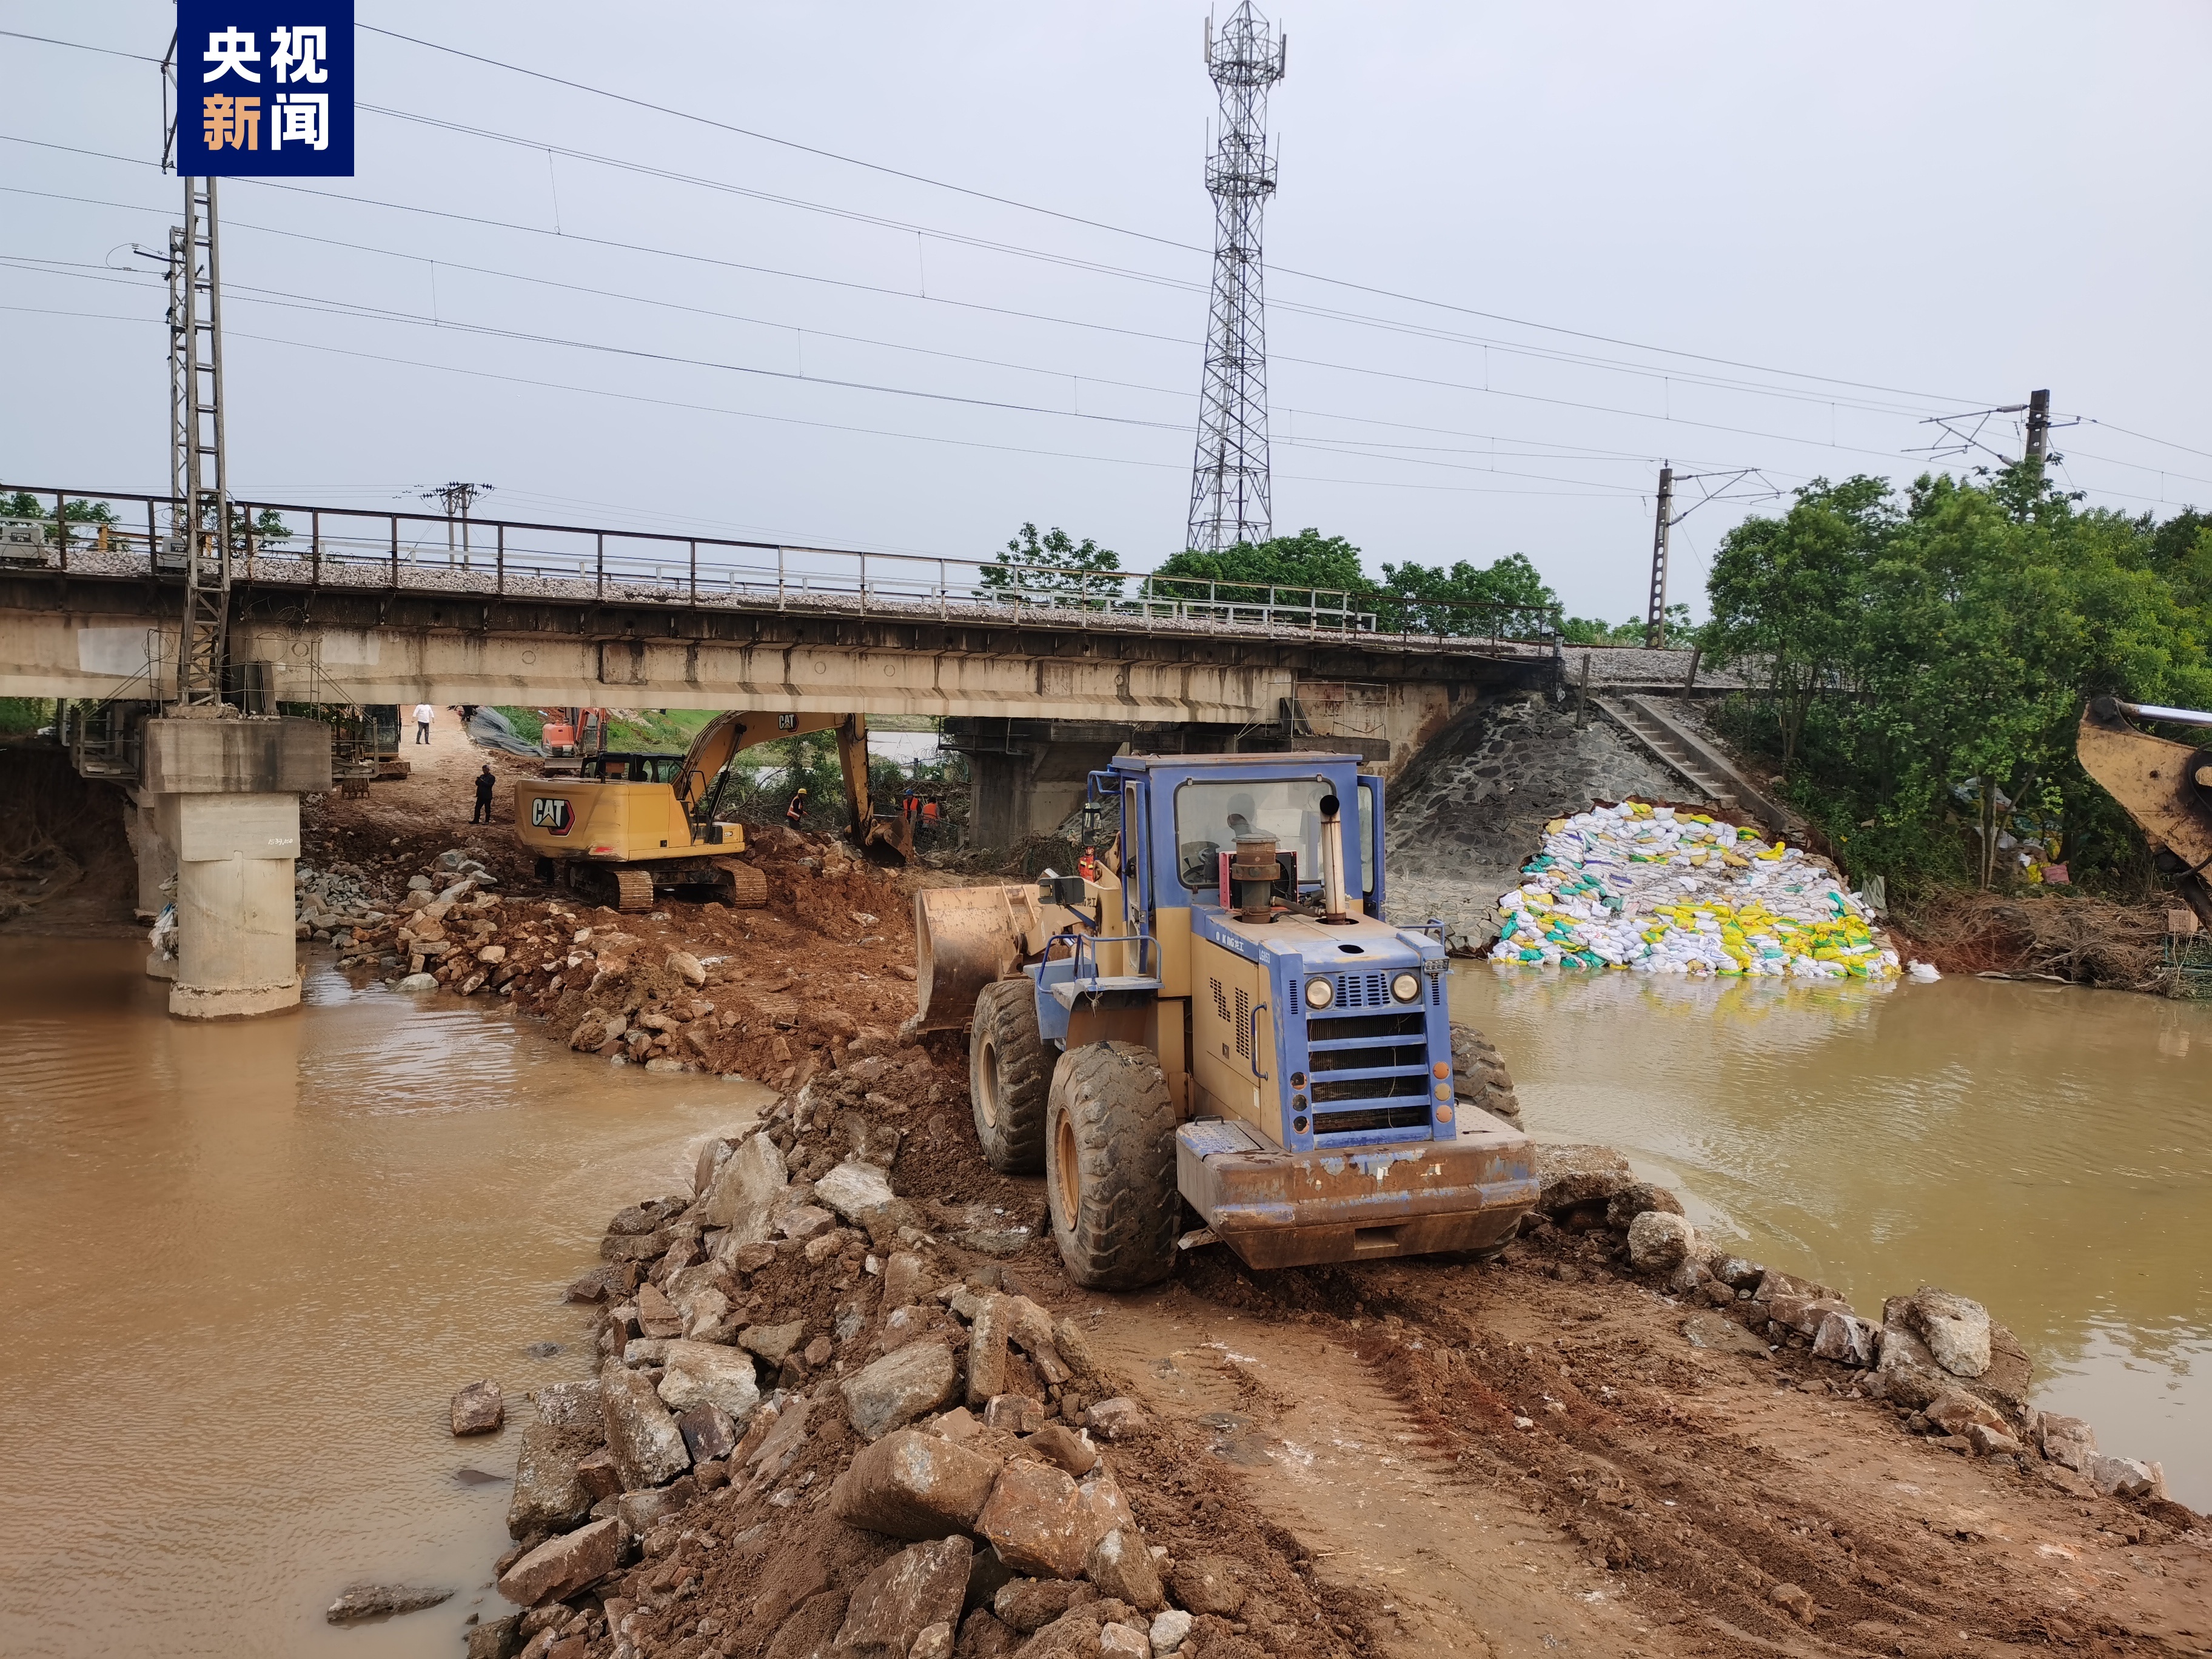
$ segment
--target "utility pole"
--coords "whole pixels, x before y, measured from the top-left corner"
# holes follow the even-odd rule
[[[455,544],[454,524],[457,517],[461,526],[459,548],[460,566],[466,568],[469,562],[468,515],[474,501],[482,494],[489,493],[495,488],[491,484],[455,481],[420,492],[422,498],[441,501],[448,519],[449,567],[454,562]]]
[[[1188,547],[1206,552],[1268,538],[1272,527],[1271,480],[1266,379],[1261,226],[1265,204],[1276,187],[1276,161],[1267,154],[1265,125],[1267,89],[1285,73],[1286,41],[1244,0],[1216,35],[1208,20],[1205,57],[1217,88],[1223,126],[1206,167],[1206,184],[1215,203],[1217,228],[1207,344],[1188,525]]]
[[[1674,477],[1670,464],[1662,465],[1659,478],[1647,626],[1647,648],[1658,649],[1664,645],[1668,562],[1671,526],[1673,522]]]
[[[2044,389],[2032,392],[2027,413],[2025,459],[2040,463],[2047,460],[2051,426],[2050,391]]]
[[[185,590],[178,663],[177,702],[179,712],[213,715],[223,712],[228,618],[233,565],[231,510],[228,493],[220,296],[219,221],[216,180],[186,177],[184,224],[171,232],[172,281],[170,316],[173,410],[173,530],[183,532]]]

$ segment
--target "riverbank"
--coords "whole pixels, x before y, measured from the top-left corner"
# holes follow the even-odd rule
[[[599,1271],[573,1292],[613,1304],[592,1320],[600,1372],[544,1392],[500,1583],[533,1610],[481,1631],[477,1655],[641,1656],[872,1651],[990,1656],[1179,1651],[1192,1659],[1453,1651],[1632,1653],[2197,1651],[2212,1601],[2204,1523],[2159,1493],[2156,1470],[2093,1451],[2086,1425],[2027,1410],[2027,1361],[2008,1334],[1969,1303],[1923,1290],[1863,1322],[1821,1287],[1703,1249],[1674,1200],[1602,1148],[1548,1148],[1540,1215],[1497,1263],[1412,1261],[1253,1275],[1218,1248],[1188,1259],[1170,1285],[1129,1298],[1070,1286],[1042,1229],[1040,1183],[996,1177],[975,1157],[961,1110],[823,1073],[781,1103],[762,1129],[704,1146],[694,1191],[650,1200],[613,1218]]]

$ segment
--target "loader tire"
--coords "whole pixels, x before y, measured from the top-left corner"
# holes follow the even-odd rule
[[[1176,1180],[1175,1110],[1158,1060],[1149,1049],[1117,1040],[1079,1046],[1062,1054],[1054,1072],[1047,1112],[1047,1187],[1053,1235],[1070,1278],[1085,1287],[1118,1290],[1149,1285],[1168,1276],[1173,1267],[1182,1208]]]
[[[1455,1023],[1450,1027],[1455,1096],[1460,1102],[1497,1117],[1516,1128],[1522,1126],[1520,1110],[1510,1075],[1494,1046],[1474,1027]]]
[[[1033,981],[1025,976],[988,983],[978,996],[970,1030],[970,1095],[976,1135],[984,1158],[993,1169],[1006,1175],[1036,1175],[1046,1167],[1046,1105],[1054,1060],[1039,1034]]]

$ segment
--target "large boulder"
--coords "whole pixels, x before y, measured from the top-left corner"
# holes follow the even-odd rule
[[[2045,1458],[2079,1473],[2087,1474],[2089,1462],[2099,1452],[2094,1429],[2084,1419],[2051,1413],[2038,1413],[2034,1426],[2034,1437]]]
[[[1626,1158],[1613,1148],[1592,1145],[1538,1143],[1532,1149],[1532,1163],[1540,1188],[1535,1208],[1547,1216],[1556,1216],[1588,1206],[1604,1206],[1615,1195],[1637,1183]]]
[[[885,1171],[872,1163],[848,1158],[821,1176],[815,1183],[814,1199],[850,1223],[872,1231],[870,1218],[884,1217],[899,1201],[890,1188]]]
[[[788,1183],[788,1173],[781,1152],[766,1134],[756,1133],[746,1139],[723,1163],[691,1213],[703,1227],[728,1229],[722,1248],[726,1251],[769,1238],[770,1207],[775,1197]]]
[[[520,1436],[507,1522],[509,1535],[516,1540],[550,1531],[563,1531],[580,1524],[588,1515],[592,1500],[579,1476],[580,1437],[575,1431],[556,1428],[542,1422],[525,1426]]]
[[[848,1524],[898,1537],[924,1540],[970,1528],[991,1492],[1001,1464],[998,1458],[948,1439],[908,1428],[895,1431],[860,1451],[833,1491],[832,1511]]]
[[[612,1362],[602,1370],[601,1384],[606,1441],[626,1492],[664,1485],[684,1474],[691,1463],[680,1429],[645,1376]]]
[[[1012,1319],[1010,1298],[994,1292],[981,1297],[971,1318],[967,1370],[967,1404],[970,1408],[986,1406],[992,1399],[1008,1391],[1009,1343]]]
[[[741,1428],[757,1410],[761,1400],[752,1355],[744,1350],[714,1343],[678,1340],[667,1341],[663,1354],[664,1374],[657,1392],[672,1412],[683,1413],[705,1402],[716,1406]]]
[[[503,1392],[498,1382],[488,1379],[467,1384],[455,1393],[450,1403],[450,1420],[453,1435],[461,1437],[495,1432],[504,1425]]]
[[[1142,1535],[1133,1527],[1117,1526],[1094,1541],[1086,1557],[1085,1575],[1101,1594],[1150,1613],[1164,1605],[1164,1594],[1158,1571]]]
[[[621,1522],[610,1517],[556,1538],[522,1556],[498,1579],[497,1589],[505,1599],[526,1607],[567,1599],[612,1572],[619,1564],[622,1534]]]
[[[1091,1547],[1098,1534],[1094,1516],[1075,1481],[1060,1468],[1024,1460],[1011,1462],[1000,1471],[989,1497],[975,1521],[975,1530],[996,1548],[1001,1559],[1017,1571],[1059,1578],[1075,1578],[1083,1572]]]
[[[1902,1313],[1905,1322],[1924,1341],[1936,1364],[1955,1376],[1977,1379],[1990,1369],[1991,1359],[1991,1322],[1986,1310],[1978,1303],[1934,1287],[1923,1286],[1903,1301]]]
[[[934,1340],[914,1341],[877,1360],[841,1384],[851,1424],[866,1439],[875,1439],[948,1402],[958,1384],[958,1371],[950,1351]]]
[[[923,1629],[938,1625],[950,1626],[960,1618],[973,1557],[973,1545],[966,1536],[956,1535],[909,1547],[869,1574],[853,1592],[845,1618],[833,1644],[835,1651],[860,1659],[905,1659]]]
[[[1661,1211],[1646,1211],[1638,1214],[1629,1224],[1627,1240],[1632,1265],[1639,1272],[1666,1272],[1680,1267],[1689,1259],[1696,1243],[1695,1229],[1680,1215]]]

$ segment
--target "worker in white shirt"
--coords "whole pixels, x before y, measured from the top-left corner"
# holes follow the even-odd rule
[[[415,710],[415,719],[417,729],[417,743],[426,744],[429,742],[430,727],[434,714],[434,707],[425,702],[417,705]]]

